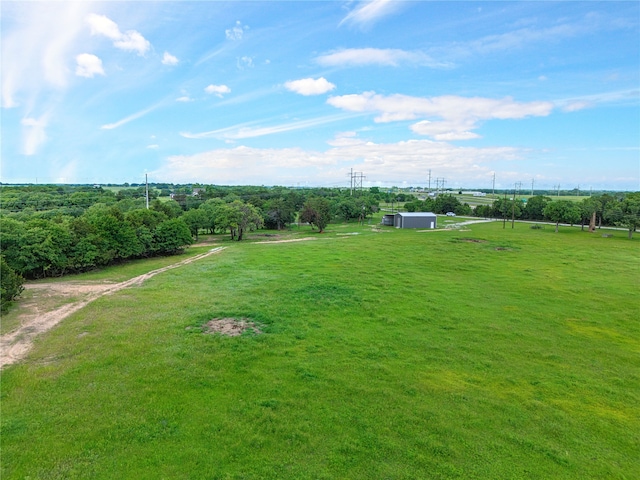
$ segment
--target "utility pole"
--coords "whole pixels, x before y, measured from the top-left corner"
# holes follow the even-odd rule
[[[364,172],[358,172],[355,174],[356,178],[355,186],[356,192],[359,186],[360,192],[361,193],[362,193],[363,187],[363,179],[366,178],[363,173]]]
[[[148,174],[145,174],[145,188],[146,204],[146,208],[148,211],[149,207],[149,199],[148,180]]]
[[[515,211],[516,193],[516,189],[522,184],[520,183],[515,183],[514,186],[514,193],[512,201],[512,229],[514,228],[515,218]]]
[[[363,179],[366,178],[362,172],[353,172],[352,167],[349,174],[350,178],[350,195],[353,196],[355,190],[359,188],[361,192],[363,188]]]
[[[507,228],[506,227],[506,212],[507,211],[503,210],[503,229]],[[506,205],[506,197],[507,191],[505,188],[504,195],[504,202]]]
[[[534,194],[533,191],[534,193],[534,180],[532,177],[531,188],[531,196],[535,195]]]
[[[429,175],[428,179],[429,177],[428,186],[428,194],[432,193],[431,192],[431,186],[430,188],[431,180],[431,169],[429,169]]]
[[[495,172],[493,172],[492,192],[492,199],[495,198]]]

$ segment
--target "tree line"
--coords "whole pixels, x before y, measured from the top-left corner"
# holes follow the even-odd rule
[[[364,192],[355,197],[341,189],[287,189],[283,187],[207,187],[195,193],[186,189],[173,194],[174,199],[160,199],[156,188],[147,209],[145,187],[123,189],[116,192],[98,187],[76,186],[39,186],[13,187],[3,186],[0,190],[0,230],[2,293],[1,298],[3,309],[20,293],[24,280],[81,272],[131,259],[178,253],[198,239],[199,234],[229,234],[232,240],[242,241],[248,231],[264,228],[279,230],[287,228],[296,221],[307,223],[322,232],[331,221],[337,218],[345,220],[364,219],[377,211],[379,199],[375,194]]]
[[[479,205],[472,209],[468,204],[460,202],[455,196],[448,194],[441,194],[434,198],[416,199],[404,204],[405,211],[413,212],[432,212],[438,214],[453,212],[457,215],[472,215],[478,217],[489,218],[540,221],[550,221],[556,224],[556,232],[560,223],[573,224],[581,224],[583,229],[587,224],[592,232],[596,227],[607,226],[621,227],[628,230],[628,238],[632,238],[633,233],[640,225],[640,192],[617,194],[619,195],[603,194],[586,198],[581,201],[561,200],[555,200],[548,196],[538,195],[531,197],[525,201],[512,198],[500,198],[495,200],[492,205]]]
[[[150,205],[146,208],[146,187],[138,186],[117,191],[89,186],[30,186],[21,187],[1,186],[0,191],[0,241],[1,253],[2,309],[20,293],[25,278],[32,279],[80,272],[131,259],[178,253],[191,244],[202,234],[228,234],[231,240],[241,241],[247,232],[262,228],[281,230],[296,222],[308,224],[322,232],[331,221],[363,221],[378,211],[380,202],[403,202],[406,211],[429,211],[440,214],[454,211],[457,215],[526,220],[547,220],[555,222],[588,225],[592,229],[602,225],[613,225],[628,228],[630,238],[639,224],[640,193],[593,196],[578,202],[557,200],[544,196],[533,196],[526,202],[505,198],[498,199],[491,205],[480,205],[473,209],[452,195],[443,194],[421,200],[410,194],[383,192],[377,187],[355,192],[337,188],[315,188],[301,189],[282,187],[230,186],[178,187],[165,185],[149,188]],[[174,198],[159,198],[167,192]]]

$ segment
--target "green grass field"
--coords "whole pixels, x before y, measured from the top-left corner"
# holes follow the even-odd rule
[[[533,230],[525,223],[503,230],[501,222],[469,225],[468,230],[423,232],[332,224],[322,236],[303,228],[296,235],[317,238],[313,241],[273,244],[225,242],[224,252],[149,279],[146,283],[95,301],[41,338],[27,359],[2,371],[1,408],[1,479],[202,479],[450,479],[625,479],[640,478],[640,334],[638,292],[640,273],[640,242],[616,231],[610,239],[569,228]],[[201,325],[216,317],[245,317],[261,324],[264,334],[225,337],[202,334]]]

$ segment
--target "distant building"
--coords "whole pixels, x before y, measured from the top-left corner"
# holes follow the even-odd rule
[[[464,195],[471,195],[475,197],[482,197],[486,196],[486,193],[477,191],[462,191],[461,193]]]
[[[411,228],[432,229],[437,227],[437,219],[436,214],[429,212],[399,212],[394,215],[394,226],[397,228]],[[384,218],[383,223],[384,225]]]

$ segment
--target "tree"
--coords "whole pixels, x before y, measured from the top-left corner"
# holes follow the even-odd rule
[[[300,220],[317,227],[320,233],[322,233],[331,220],[331,209],[329,201],[322,197],[311,197],[304,204],[300,213]]]
[[[557,201],[552,201],[547,204],[544,210],[544,217],[556,223],[555,232],[557,233],[560,222],[573,224],[580,220],[580,211],[578,206],[574,202],[567,200],[555,200]]]
[[[353,198],[348,198],[340,201],[335,206],[335,211],[337,215],[341,217],[347,222],[351,219],[358,218],[361,213],[361,209]]]
[[[493,208],[493,217],[506,219],[509,218],[520,218],[521,214],[521,203],[512,199],[501,198],[494,201]]]
[[[545,196],[537,195],[529,198],[524,208],[522,216],[529,220],[544,220],[544,209],[551,200],[551,198]]]
[[[616,225],[628,229],[628,238],[631,240],[635,231],[640,224],[640,192],[634,192],[636,193],[627,194],[624,199],[616,204],[611,204],[605,213],[605,217]]]
[[[152,202],[150,206],[152,210],[164,213],[168,218],[175,218],[181,215],[183,210],[179,203],[173,200],[165,201],[164,202],[158,199],[157,199]]]
[[[181,217],[187,225],[192,235],[197,241],[199,230],[202,229],[207,228],[208,222],[208,218],[207,214],[204,209],[195,208],[185,212]]]
[[[280,230],[295,220],[295,210],[291,204],[282,197],[270,200],[264,204],[264,224],[267,228]]]
[[[436,199],[434,203],[434,213],[443,214],[449,212],[454,212],[462,206],[461,202],[457,198],[452,195],[439,195]]]
[[[8,265],[3,256],[0,256],[0,311],[6,311],[11,302],[17,298],[23,290],[24,277],[17,273]]]
[[[215,233],[215,229],[217,228],[217,212],[220,206],[225,204],[224,200],[220,198],[211,198],[202,204],[199,208],[199,210],[204,212],[206,219],[204,228],[207,228],[211,234]]]
[[[492,207],[489,205],[478,205],[474,210],[474,216],[487,218],[491,217],[492,213]]]
[[[107,264],[113,260],[130,258],[139,256],[144,253],[144,248],[137,238],[135,229],[131,224],[125,221],[124,215],[117,207],[110,207],[100,204],[96,204],[86,211],[84,216],[93,228],[102,258],[100,263]]]
[[[159,224],[153,235],[154,241],[154,251],[161,254],[174,254],[180,252],[187,246],[192,244],[193,242],[189,228],[185,222],[180,218],[173,218],[165,221]]]
[[[594,197],[590,197],[585,199],[579,204],[579,208],[581,216],[581,230],[585,230],[584,229],[585,220],[589,223],[589,227],[588,232],[595,232],[596,216],[599,202]]]
[[[130,211],[125,213],[125,220],[135,228],[145,226],[152,231],[162,222],[168,219],[167,215],[161,212],[151,209],[142,208]]]
[[[239,201],[235,201],[230,205],[236,212],[238,236],[237,240],[241,241],[246,230],[251,230],[261,228],[264,224],[262,216],[259,209],[253,205]]]

